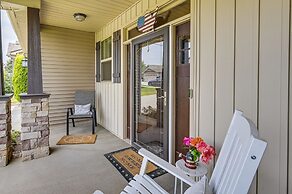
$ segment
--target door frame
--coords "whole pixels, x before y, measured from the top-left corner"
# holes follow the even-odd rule
[[[135,92],[134,91],[135,83],[135,79],[134,75],[135,71],[135,54],[137,49],[137,45],[147,41],[148,40],[161,36],[165,37],[164,38],[163,50],[164,56],[163,54],[164,70],[164,79],[165,79],[163,88],[166,90],[167,94],[166,96],[167,100],[166,106],[165,107],[169,110],[163,113],[164,126],[167,130],[166,129],[167,133],[168,134],[163,137],[166,139],[162,140],[168,144],[163,146],[167,147],[167,152],[164,152],[164,159],[168,161],[169,159],[169,151],[170,153],[169,146],[170,142],[169,141],[169,135],[170,131],[169,126],[169,115],[170,110],[169,93],[169,83],[170,77],[169,73],[170,67],[170,62],[169,58],[170,58],[169,44],[170,40],[169,35],[169,26],[167,26],[161,29],[150,33],[132,40],[131,49],[131,73],[130,77],[131,83],[131,89],[130,93],[132,101],[132,105],[131,124],[131,144],[135,147],[141,148],[141,146],[135,142],[135,132],[134,128],[135,126],[135,122],[134,105]]]
[[[178,27],[187,23],[189,23],[189,27],[191,28],[191,23],[190,18],[189,20],[185,20],[180,22],[173,26],[173,40],[172,38],[173,44],[173,71],[174,69],[173,78],[173,95],[174,93],[173,100],[173,137],[174,135],[173,144],[173,160],[175,161],[177,155],[176,154],[176,148],[177,144],[176,140],[177,128],[176,130],[177,122],[176,112],[177,104],[177,99],[176,101],[177,94],[176,90],[178,86],[176,81],[177,77],[176,66],[179,59],[177,58],[179,57],[177,51],[178,47],[177,42],[178,35],[177,33],[177,29]],[[189,123],[188,136],[190,136],[191,127],[190,122],[191,124],[191,103],[193,96],[194,95],[190,96],[189,95],[188,101],[189,99],[189,111],[188,109],[189,115]],[[189,60],[189,77],[190,75],[189,84],[189,90],[193,90],[193,88],[191,86],[191,77],[192,77],[191,73],[191,69],[192,63],[191,65],[191,60]],[[190,41],[191,43],[191,33],[189,36]],[[190,46],[190,53],[192,49]],[[191,54],[190,57],[191,58],[192,58]],[[192,32],[190,31],[189,31],[190,33]]]

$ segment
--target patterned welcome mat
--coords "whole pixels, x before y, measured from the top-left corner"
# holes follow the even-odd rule
[[[141,165],[142,163],[143,157],[139,155],[137,150],[135,148],[131,147],[120,150],[114,152],[108,153],[104,155],[112,164],[123,176],[129,183],[132,180],[134,176],[140,172]],[[166,171],[157,166],[150,162],[147,164],[147,168],[146,172],[150,177],[155,178],[162,175],[166,173]]]
[[[95,134],[93,135],[75,135],[63,136],[59,141],[57,144],[57,145],[61,145],[76,144],[94,144],[96,140],[97,135]]]

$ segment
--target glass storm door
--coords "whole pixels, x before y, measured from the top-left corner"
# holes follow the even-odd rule
[[[168,79],[168,28],[166,28],[137,39],[133,41],[133,70],[132,74],[133,82],[133,98],[134,102],[133,113],[133,138],[132,140],[134,144],[147,149],[157,155],[166,160],[168,159]]]

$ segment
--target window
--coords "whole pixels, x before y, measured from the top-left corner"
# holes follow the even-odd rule
[[[101,58],[102,60],[106,59],[111,58],[112,54],[112,37],[110,37],[101,42]]]
[[[101,81],[111,81],[112,73],[112,37],[110,37],[101,42],[101,50],[100,48],[101,56]]]
[[[112,66],[111,61],[104,61],[106,62],[102,62],[101,65],[101,75],[102,75],[101,77],[102,81],[110,81],[111,79]]]
[[[190,37],[188,36],[184,36],[179,38],[179,46],[178,50],[179,54],[179,63],[182,64],[189,64],[190,62]]]

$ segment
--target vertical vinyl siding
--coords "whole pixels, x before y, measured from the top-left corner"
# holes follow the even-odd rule
[[[260,166],[257,177],[250,189],[250,193],[265,194],[281,194],[287,193],[288,183],[287,165],[288,157],[288,108],[289,102],[288,98],[289,68],[289,30],[291,25],[290,14],[290,0],[267,0],[263,1],[255,0],[196,0],[200,3],[199,28],[200,37],[198,41],[200,46],[198,58],[199,80],[199,92],[198,111],[199,135],[206,139],[211,144],[215,143],[217,150],[219,151],[227,130],[226,125],[230,123],[231,115],[234,108],[242,110],[259,128],[260,137],[268,142],[268,146]]]
[[[121,138],[125,138],[125,134],[124,131],[126,123],[126,119],[125,112],[124,108],[126,108],[126,99],[127,95],[123,95],[126,88],[125,74],[126,68],[126,64],[124,64],[124,56],[122,52],[121,59],[122,63],[121,68],[121,83],[117,84],[110,82],[100,82],[96,83],[96,91],[98,104],[97,107],[97,118],[99,123],[114,134]],[[121,29],[122,42],[125,40],[124,29],[130,25],[134,24],[139,16],[143,15],[148,11],[152,10],[156,8],[156,6],[160,6],[168,2],[171,2],[171,0],[142,0],[138,1],[106,25],[95,34],[95,38],[96,42],[101,41],[110,36],[117,30]],[[179,0],[173,3],[177,3],[176,4],[184,2],[186,0]],[[121,45],[122,48],[125,45]]]
[[[74,106],[74,94],[76,90],[95,90],[95,37],[94,33],[85,32],[50,26],[42,25],[41,28],[41,41],[43,73],[43,82],[44,92],[51,94],[50,101],[50,125],[60,124],[64,124],[66,120],[66,108]]]
[[[237,0],[235,9],[236,13],[235,18],[236,18],[235,35],[236,38],[235,43],[235,52],[233,56],[235,55],[235,83],[235,108],[241,110],[253,120],[256,126],[258,126],[258,115],[257,117],[258,109],[258,40],[259,32],[258,34],[259,22],[259,0]],[[250,189],[250,194],[256,193],[256,176]]]
[[[216,5],[216,58],[216,71],[215,75],[216,80],[215,101],[215,115],[217,115],[215,122],[215,147],[218,151],[223,143],[229,124],[232,118],[234,106],[234,44],[235,46],[234,40],[235,36],[234,31],[235,23],[235,0],[217,0]],[[217,133],[218,130],[221,133]]]
[[[98,123],[110,131],[114,134],[122,138],[123,134],[123,122],[122,117],[123,119],[123,99],[121,95],[122,93],[123,95],[122,85],[120,84],[113,84],[110,82],[102,82],[96,84],[97,109],[97,113]]]
[[[216,4],[214,0],[205,0],[201,1],[200,8],[209,11],[204,12],[200,12],[201,23],[199,28],[200,32],[200,41],[199,45],[200,55],[200,66],[199,71],[200,75],[199,96],[199,119],[198,121],[199,129],[203,129],[205,130],[200,130],[198,135],[203,137],[211,145],[215,146],[214,128],[215,122],[215,118],[209,116],[214,115],[215,105],[214,101],[215,97],[215,60],[216,53],[215,52],[215,10]],[[210,169],[208,174],[211,174],[211,169]],[[200,76],[207,74],[209,76]],[[211,165],[208,167],[210,168],[213,166]]]
[[[259,55],[259,128],[260,136],[264,139],[268,141],[269,145],[265,154],[259,170],[258,190],[260,194],[269,193],[278,193],[283,194],[287,192],[287,170],[285,169],[287,166],[287,154],[288,116],[288,70],[289,28],[289,23],[286,21],[289,20],[289,0],[267,0],[261,1],[260,8],[260,24]]]

